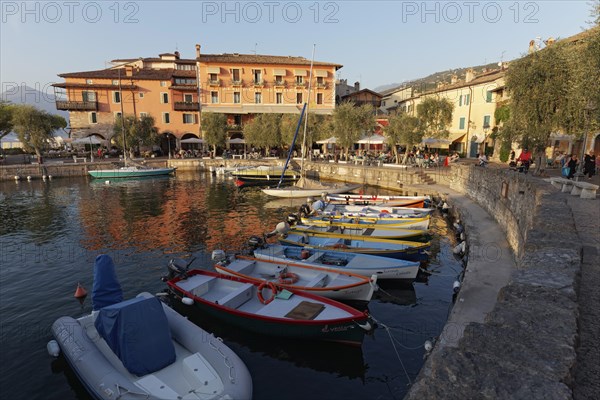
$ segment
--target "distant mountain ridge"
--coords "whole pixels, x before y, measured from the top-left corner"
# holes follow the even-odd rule
[[[50,86],[45,87],[41,90],[36,89],[25,85],[20,85],[8,83],[3,83],[4,92],[0,93],[0,100],[8,101],[14,104],[25,104],[30,105],[52,114],[62,115],[68,122],[69,114],[67,111],[60,111],[56,109],[56,98],[53,92],[53,88]]]
[[[403,83],[392,83],[375,87],[374,91],[383,95],[393,91],[399,88],[411,87],[421,93],[435,89],[439,82],[446,83],[450,83],[453,75],[456,75],[460,79],[464,80],[467,70],[472,69],[477,74],[494,69],[499,69],[498,63],[490,63],[490,64],[468,67],[452,69],[431,74],[423,78],[407,81]]]

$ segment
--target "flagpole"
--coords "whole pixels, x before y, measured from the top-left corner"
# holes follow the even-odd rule
[[[313,44],[312,56],[311,60],[309,78],[307,99],[306,106],[306,110],[303,137],[302,151],[301,166],[301,173],[304,174],[304,161],[306,149],[306,136],[309,111],[310,98],[312,83],[313,66],[314,60],[315,50],[316,44]]]

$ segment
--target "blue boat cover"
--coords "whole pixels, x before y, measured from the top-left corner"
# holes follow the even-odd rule
[[[107,255],[100,255],[96,257],[94,268],[94,273],[92,298],[93,310],[99,310],[104,307],[123,301],[123,295],[120,284],[117,278],[113,261],[111,257]]]
[[[156,297],[148,298],[141,298],[136,298],[102,308],[95,321],[95,326],[100,335],[119,358],[130,373],[141,376],[155,372],[173,363],[176,358],[175,349],[171,337],[169,324],[161,303]]]

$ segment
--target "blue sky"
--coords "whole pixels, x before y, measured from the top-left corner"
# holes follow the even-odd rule
[[[587,27],[591,6],[587,0],[557,1],[359,1],[267,1],[244,2],[198,1],[84,1],[26,2],[1,0],[0,77],[3,91],[13,84],[44,88],[50,83],[60,81],[58,73],[100,69],[107,66],[106,62],[116,58],[150,57],[178,49],[184,58],[194,58],[194,44],[201,43],[203,53],[237,52],[311,57],[312,47],[316,44],[315,59],[343,64],[338,76],[352,82],[361,81],[362,87],[374,88],[381,85],[422,77],[434,72],[455,68],[514,59],[525,53],[530,39],[572,36]]]

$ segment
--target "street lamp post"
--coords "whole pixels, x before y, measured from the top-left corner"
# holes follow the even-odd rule
[[[170,138],[170,134],[168,133],[165,135],[167,136],[168,146],[168,159],[171,159],[171,153]]]

